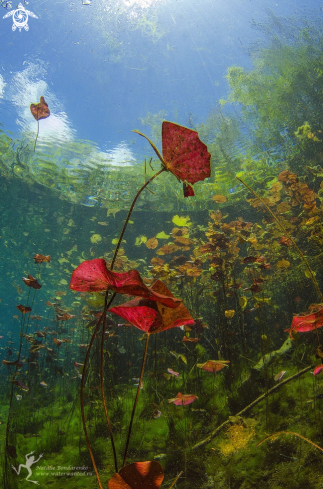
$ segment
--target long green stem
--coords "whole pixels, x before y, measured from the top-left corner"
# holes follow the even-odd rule
[[[80,396],[82,421],[87,445],[100,489],[103,489],[102,486],[96,465],[87,430],[84,409],[84,401],[83,396],[85,381],[85,375],[89,357],[93,342],[99,329],[101,323],[103,323],[102,328],[101,355],[100,375],[101,395],[110,436],[114,458],[114,461],[116,472],[118,472],[118,468],[116,452],[113,435],[104,393],[104,381],[103,377],[104,367],[104,350],[105,320],[107,311],[111,305],[117,293],[114,293],[107,305],[108,292],[107,290],[105,298],[105,305],[104,310],[91,338],[89,346],[87,350],[82,373]],[[115,250],[110,269],[113,270],[114,265],[125,231],[135,204],[142,191],[161,173],[167,169],[163,168],[150,178],[141,188],[137,193],[130,208]],[[132,421],[131,420],[128,436],[124,462],[125,463],[132,425]],[[135,405],[139,394],[138,391],[135,403]]]
[[[172,489],[173,488],[180,477],[182,475],[183,471],[181,471],[177,476],[171,485],[168,489]]]
[[[35,151],[37,140],[39,133],[39,120],[37,120],[37,130],[36,137],[34,145],[34,153]]]
[[[118,472],[118,468],[116,451],[114,441],[112,429],[110,421],[107,407],[106,402],[104,390],[104,345],[106,326],[106,314],[107,310],[105,307],[103,315],[104,315],[103,320],[102,330],[101,345],[100,371],[100,381],[101,393],[105,414],[109,432],[113,452],[115,468],[116,472]],[[107,301],[107,294],[106,299]]]
[[[322,452],[323,452],[323,448],[322,448],[310,440],[306,438],[298,433],[290,431],[281,431],[268,436],[256,445],[257,448],[259,446],[266,441],[271,438],[275,438],[282,434],[285,434],[294,435],[304,440],[318,449]]]
[[[123,466],[124,467],[126,463],[127,455],[129,444],[134,416],[140,392],[142,385],[142,381],[147,354],[150,334],[148,333],[146,337],[146,341],[141,370],[138,386],[136,397],[134,403],[129,426],[128,434],[127,438],[125,451],[124,455]]]
[[[160,174],[164,171],[166,171],[166,168],[162,168],[162,169],[152,176],[141,188],[137,193],[134,199],[130,208],[126,219],[115,250],[113,258],[111,264],[111,270],[114,270],[113,269],[118,252],[128,223],[130,218],[136,202],[142,191]]]

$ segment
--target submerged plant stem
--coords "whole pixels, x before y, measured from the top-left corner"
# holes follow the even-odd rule
[[[36,145],[39,132],[39,120],[37,120],[37,130],[36,137],[34,145],[34,153],[35,151]]]
[[[115,468],[116,472],[118,472],[118,468],[116,451],[114,441],[112,429],[107,407],[106,402],[104,390],[104,345],[106,326],[106,318],[107,308],[106,306],[103,313],[102,336],[101,340],[100,365],[100,384],[102,400],[109,432],[113,452]],[[110,301],[110,304],[114,298],[115,292]],[[106,293],[105,305],[107,301],[107,295]]]
[[[271,215],[287,237],[289,238],[296,249],[301,258],[305,264],[311,276],[313,282],[316,288],[322,302],[323,302],[323,295],[321,292],[318,284],[314,274],[309,264],[304,255],[292,237],[288,232],[283,225],[276,216],[259,196],[253,189],[242,180],[240,178],[236,177],[245,187],[249,189],[258,200],[263,204],[266,209]]]
[[[289,238],[306,266],[309,272],[316,289],[321,300],[323,303],[323,295],[319,287],[318,283],[312,270],[309,264],[301,250],[299,248],[295,241],[282,224],[276,216],[259,196],[253,189],[242,180],[240,178],[236,177],[242,184],[252,192],[259,201],[263,204],[266,209],[271,215],[287,237]],[[315,330],[319,347],[321,346],[316,324],[314,321]],[[322,361],[323,363],[323,358]]]
[[[168,489],[172,489],[173,488],[180,477],[182,475],[183,471],[181,471],[176,477],[171,485]]]
[[[94,457],[89,438],[87,430],[86,423],[84,408],[84,395],[85,375],[91,349],[95,338],[101,324],[106,315],[106,313],[114,298],[116,294],[115,292],[111,298],[108,305],[105,300],[105,305],[103,313],[100,318],[95,328],[91,338],[89,346],[87,350],[84,362],[81,381],[80,396],[81,413],[82,419],[83,428],[86,440],[88,451],[89,451],[93,466],[100,489],[103,489]],[[114,448],[112,430],[110,432],[110,423],[108,423],[109,430],[111,439],[111,442]],[[115,450],[114,451],[114,456],[116,457]],[[115,466],[116,464],[116,458],[115,459]],[[105,408],[106,411],[106,405]]]
[[[281,431],[268,436],[256,445],[257,448],[259,446],[266,441],[271,438],[276,437],[282,434],[285,434],[294,435],[304,440],[318,449],[323,452],[323,448],[320,447],[310,440],[306,438],[298,433],[290,431]]]
[[[113,270],[114,264],[122,241],[125,231],[133,210],[136,202],[141,193],[149,184],[153,180],[160,174],[164,171],[166,171],[166,168],[163,168],[160,170],[147,181],[140,189],[137,193],[128,212],[127,218],[126,219],[115,250],[110,269]]]
[[[123,463],[123,467],[124,467],[126,463],[127,455],[129,444],[134,417],[135,411],[141,388],[143,375],[144,371],[144,368],[147,355],[149,339],[150,335],[151,334],[147,333],[146,341],[141,370],[139,382],[135,400],[134,403],[130,421],[125,450]]]
[[[292,376],[281,382],[256,399],[242,410],[234,416],[241,416],[256,405],[263,400],[269,395],[281,388],[281,386],[286,384],[295,379],[299,377],[313,368],[314,366],[310,365]],[[215,438],[224,428],[230,424],[230,420],[227,420],[219,426],[205,439],[193,446],[190,450],[195,450],[204,446],[211,442],[211,440]]]

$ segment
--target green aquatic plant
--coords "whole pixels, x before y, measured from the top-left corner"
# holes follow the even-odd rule
[[[163,143],[163,155],[162,157],[154,143],[141,133],[137,132],[148,140],[161,162],[162,168],[146,182],[137,193],[131,205],[118,241],[110,266],[110,270],[106,269],[104,260],[98,259],[84,262],[73,272],[70,286],[72,290],[87,292],[96,291],[105,291],[105,303],[103,312],[92,335],[83,366],[80,392],[82,421],[87,444],[99,486],[102,487],[87,429],[84,408],[84,390],[86,370],[93,342],[101,325],[102,325],[100,375],[101,394],[112,445],[116,472],[118,472],[117,459],[112,430],[104,393],[103,373],[104,345],[107,311],[110,310],[123,317],[132,324],[145,332],[147,336],[138,386],[131,416],[123,461],[123,467],[125,467],[134,416],[141,388],[150,335],[170,328],[195,323],[185,307],[173,296],[165,285],[157,280],[149,290],[144,284],[138,272],[134,270],[121,275],[112,272],[124,235],[127,226],[137,199],[150,182],[163,172],[168,171],[174,174],[178,180],[183,182],[184,197],[195,196],[191,185],[210,176],[210,156],[205,145],[200,141],[197,132],[169,122],[164,122],[162,127]],[[139,298],[126,304],[110,309],[116,293],[123,293],[134,295]],[[152,300],[164,305],[160,308],[156,307]],[[140,297],[149,302],[141,305]],[[109,290],[113,291],[113,296],[109,299]]]

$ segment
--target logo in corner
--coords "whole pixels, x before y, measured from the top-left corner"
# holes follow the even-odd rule
[[[20,2],[16,10],[13,10],[4,15],[3,18],[7,18],[11,16],[13,17],[13,23],[12,30],[14,31],[18,28],[20,33],[22,28],[23,28],[27,31],[29,30],[28,21],[28,16],[38,19],[38,18],[34,13],[30,11],[25,9],[23,5]]]
[[[25,480],[26,480],[35,484],[39,485],[38,481],[29,480],[29,478],[32,474],[31,466],[39,461],[43,454],[40,454],[37,460],[36,461],[34,455],[31,455],[35,452],[33,451],[31,452],[25,456],[26,460],[26,464],[20,464],[17,470],[13,465],[12,468],[19,476],[22,468],[24,468],[28,471],[28,475]]]

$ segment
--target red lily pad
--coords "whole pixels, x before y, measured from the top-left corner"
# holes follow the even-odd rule
[[[162,125],[162,141],[163,155],[162,157],[154,143],[148,137],[136,130],[134,131],[147,139],[161,161],[164,168],[174,174],[176,178],[184,183],[184,197],[193,196],[194,192],[192,187],[187,184],[193,184],[206,178],[210,177],[210,162],[211,156],[207,149],[207,146],[200,140],[197,132],[182,126],[165,120]]]
[[[148,461],[144,462],[136,462],[124,467],[109,480],[108,485],[108,489],[158,489],[160,488],[164,478],[164,474],[162,466],[157,461]]]
[[[40,97],[40,102],[37,104],[31,104],[30,107],[31,112],[34,117],[37,121],[47,118],[50,114],[50,110],[48,109],[48,105],[45,100],[43,96]]]
[[[227,361],[213,360],[208,360],[208,361],[202,364],[197,364],[197,367],[209,372],[215,372],[219,371],[225,367],[229,365],[226,365],[231,362]]]
[[[210,160],[211,156],[207,150],[207,146],[200,140],[197,132],[182,126],[164,120],[162,127],[162,137],[163,157],[167,170],[171,171],[179,180],[193,184],[210,176]]]
[[[133,270],[123,273],[113,272],[107,269],[105,260],[101,259],[94,259],[82,262],[73,272],[70,284],[70,289],[81,292],[91,292],[104,291],[111,289],[117,293],[142,297],[150,300],[157,301],[169,307],[177,308],[181,304],[181,300],[174,297],[171,293],[164,295],[146,286],[137,270]]]
[[[285,329],[284,331],[288,332],[291,338],[293,339],[292,332],[307,332],[312,331],[323,326],[323,306],[319,310],[311,314],[307,315],[294,316],[290,329]]]
[[[143,331],[150,334],[159,332],[176,327],[189,324],[194,324],[194,320],[187,309],[181,302],[177,308],[170,308],[159,302],[143,299],[145,298],[136,298],[124,304],[109,309],[109,311],[118,315],[134,326]],[[173,297],[173,296],[165,284],[157,279],[150,289],[150,290],[156,293]]]
[[[169,399],[168,401],[169,403],[173,403],[176,405],[187,405],[192,403],[198,398],[197,396],[192,394],[186,395],[184,395],[179,392],[178,393],[175,398]]]

